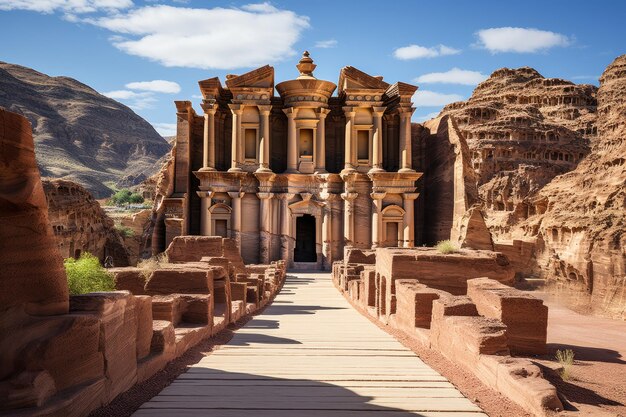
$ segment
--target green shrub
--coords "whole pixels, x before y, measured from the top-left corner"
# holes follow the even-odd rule
[[[574,352],[570,349],[566,349],[565,351],[557,350],[555,355],[557,360],[562,366],[560,373],[561,378],[565,381],[569,380],[571,375],[571,368],[574,362]]]
[[[446,254],[455,253],[459,251],[458,247],[449,240],[439,241],[436,247],[439,252],[443,254]]]
[[[69,291],[71,295],[77,295],[92,292],[111,291],[115,290],[115,284],[113,276],[109,273],[100,264],[99,259],[87,252],[84,252],[79,259],[70,258],[64,259],[64,264],[68,280]]]
[[[140,204],[144,202],[144,197],[140,194],[136,193],[132,193],[129,198],[129,202],[133,204]]]
[[[121,225],[115,225],[115,229],[119,232],[118,233],[125,238],[129,238],[134,236],[134,231],[129,227]]]

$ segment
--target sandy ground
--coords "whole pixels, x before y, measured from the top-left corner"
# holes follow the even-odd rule
[[[626,417],[626,322],[604,318],[580,314],[563,305],[553,296],[547,293],[535,291],[531,294],[542,298],[549,309],[548,340],[549,354],[539,359],[538,363],[548,365],[544,370],[547,378],[553,383],[568,402],[566,409],[581,411],[579,414],[597,417],[606,416],[615,416]],[[559,366],[554,357],[556,350],[571,349],[575,354],[575,360],[571,370],[571,376],[567,381],[563,381],[557,372],[549,370]]]

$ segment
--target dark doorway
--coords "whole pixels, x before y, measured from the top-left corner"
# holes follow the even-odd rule
[[[316,262],[317,259],[315,247],[316,237],[315,216],[304,214],[306,215],[301,216],[296,219],[296,244],[294,252],[294,262]]]

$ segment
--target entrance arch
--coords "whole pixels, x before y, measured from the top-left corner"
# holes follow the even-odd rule
[[[316,221],[315,217],[309,214],[300,215],[296,220],[296,229],[295,233],[296,237],[296,242],[294,252],[294,262],[317,262],[316,245]]]

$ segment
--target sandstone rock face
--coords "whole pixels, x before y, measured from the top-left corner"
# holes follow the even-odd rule
[[[26,67],[0,62],[0,106],[24,115],[33,125],[38,162],[43,176],[68,179],[80,183],[98,198],[110,195],[112,191],[104,183],[108,181],[117,181],[127,176],[138,178],[150,176],[161,166],[154,163],[170,149],[170,145],[156,132],[152,126],[124,105],[102,95],[86,85],[67,77],[50,77]]]
[[[626,297],[626,55],[622,55],[609,65],[601,78],[598,93],[598,137],[593,143],[591,152],[574,171],[556,178],[540,191],[540,195],[533,201],[539,213],[520,225],[518,232],[520,235],[537,233],[539,239],[538,256],[539,266],[546,277],[573,287],[578,287],[592,294],[592,305],[605,308],[624,318],[623,304]]]
[[[13,307],[24,309],[28,314],[41,315],[51,315],[67,313],[69,307],[67,282],[61,258],[49,223],[46,202],[35,158],[34,145],[29,122],[23,117],[0,108],[0,282],[0,313]]]
[[[589,144],[596,136],[596,87],[589,85],[578,85],[562,79],[545,78],[532,68],[525,67],[516,69],[504,68],[496,71],[485,81],[478,86],[468,101],[454,103],[445,107],[440,116],[453,116],[461,133],[467,140],[471,154],[471,163],[478,177],[480,197],[485,201],[485,213],[490,229],[498,233],[507,232],[511,224],[527,216],[527,202],[546,184],[556,176],[572,170],[589,151]]]
[[[108,256],[112,257],[115,266],[125,266],[129,264],[129,254],[120,235],[115,228],[113,220],[108,216],[88,191],[79,184],[64,180],[43,180],[43,186],[48,204],[48,214],[61,255],[65,258],[72,257],[78,257],[81,253],[89,252],[103,261]]]

